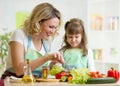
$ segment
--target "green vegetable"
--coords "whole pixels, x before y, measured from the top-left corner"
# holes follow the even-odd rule
[[[89,69],[85,68],[80,68],[78,69],[72,69],[70,72],[70,73],[73,77],[71,81],[70,82],[70,83],[77,84],[85,84],[86,83],[89,78],[90,80],[89,71],[90,73]]]
[[[67,81],[68,76],[62,76],[60,80],[60,81],[64,82]]]
[[[102,78],[92,78],[87,81],[86,84],[102,84],[111,83],[115,83],[116,81],[116,79],[112,77],[106,77]]]
[[[50,69],[50,74],[54,76],[58,73],[62,72],[63,70],[64,72],[64,68],[62,66],[54,65],[53,66],[51,70]]]

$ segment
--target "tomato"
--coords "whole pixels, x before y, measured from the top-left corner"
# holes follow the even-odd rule
[[[103,74],[102,74],[98,71],[94,72],[90,72],[90,77],[93,78],[102,78],[103,76]]]
[[[101,73],[98,71],[96,71],[96,74],[99,75]]]
[[[98,78],[98,76],[99,75],[95,74],[91,77],[94,78]]]
[[[96,73],[97,72],[90,72],[90,76],[94,76]]]
[[[115,68],[110,68],[112,69],[108,70],[107,75],[109,77],[114,77],[116,80],[117,82],[119,79],[120,75],[119,71],[114,69]]]
[[[103,76],[104,75],[100,74],[99,73],[98,78],[103,78]]]

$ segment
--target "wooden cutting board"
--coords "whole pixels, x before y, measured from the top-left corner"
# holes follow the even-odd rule
[[[45,79],[41,78],[37,78],[36,81],[37,82],[59,82],[61,80],[59,79],[51,78]]]

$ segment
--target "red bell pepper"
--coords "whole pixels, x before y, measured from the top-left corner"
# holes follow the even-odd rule
[[[107,75],[109,77],[114,77],[116,80],[116,82],[119,80],[120,74],[118,70],[115,70],[112,66],[110,70],[108,70]]]
[[[65,71],[58,73],[55,75],[56,79],[61,79],[62,76],[68,76],[70,74],[67,72],[63,72]]]

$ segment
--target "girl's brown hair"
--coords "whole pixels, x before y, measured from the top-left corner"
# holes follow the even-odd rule
[[[67,49],[71,48],[70,44],[67,42],[67,34],[73,35],[76,34],[81,34],[82,36],[81,42],[79,46],[79,48],[83,50],[83,56],[86,56],[88,54],[87,45],[86,47],[87,43],[87,39],[84,27],[83,21],[81,19],[75,18],[73,18],[69,21],[67,21],[64,28],[65,28],[65,32],[64,41],[64,46],[59,50],[65,51]]]

